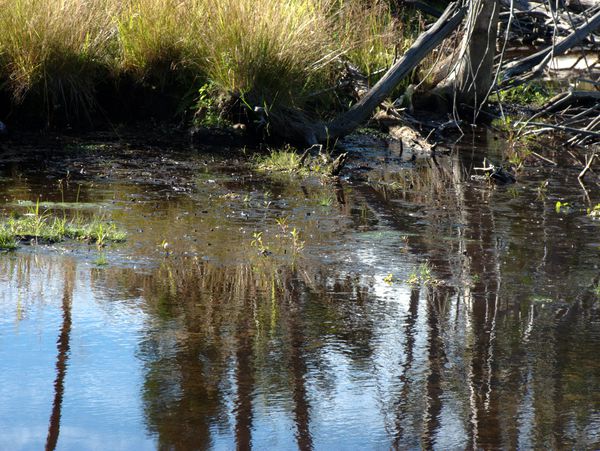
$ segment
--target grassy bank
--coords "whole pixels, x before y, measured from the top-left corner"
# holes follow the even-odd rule
[[[105,115],[113,103],[138,103],[151,110],[173,114],[189,109],[210,107],[222,111],[229,98],[241,98],[250,105],[275,104],[317,108],[319,101],[332,102],[323,95],[315,96],[311,94],[332,86],[340,76],[343,61],[352,62],[368,75],[388,65],[396,54],[409,44],[417,30],[414,24],[410,29],[394,16],[386,2],[368,2],[361,0],[0,0],[0,77],[2,81],[3,115],[16,111],[24,111],[48,121],[61,120],[74,121],[93,118],[101,109]],[[205,98],[208,91],[212,100],[208,105]]]

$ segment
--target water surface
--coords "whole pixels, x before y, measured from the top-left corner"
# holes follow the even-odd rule
[[[474,177],[486,154],[499,161],[512,156],[511,146],[482,131],[434,160],[404,161],[396,147],[361,141],[351,143],[351,169],[340,181],[306,180],[252,172],[242,151],[198,152],[175,146],[137,146],[114,140],[47,146],[6,145],[0,166],[0,208],[5,212],[26,212],[27,201],[62,202],[48,213],[72,215],[101,215],[128,232],[127,243],[102,250],[80,243],[23,247],[0,257],[0,449],[239,449],[600,448],[600,314],[598,308],[600,224],[585,211],[600,201],[596,175],[586,178],[585,190],[576,182],[579,169],[558,150],[544,153],[570,169],[560,169],[538,159],[527,159],[515,185],[500,188]],[[570,206],[556,211],[558,200]],[[109,264],[100,266],[100,253]]]

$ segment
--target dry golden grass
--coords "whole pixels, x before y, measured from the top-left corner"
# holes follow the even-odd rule
[[[347,58],[367,72],[389,64],[398,48],[405,41],[400,24],[392,17],[386,3],[356,0],[0,0],[0,78],[17,104],[30,95],[40,97],[48,109],[61,105],[74,112],[85,111],[94,106],[97,84],[126,75],[138,83],[159,82],[161,89],[170,89],[169,83],[194,84],[199,85],[209,83],[218,91],[243,95],[252,102],[293,102],[306,92],[330,85],[339,74],[339,57]]]

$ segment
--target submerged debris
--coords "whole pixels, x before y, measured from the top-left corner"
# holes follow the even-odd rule
[[[475,167],[474,169],[478,171],[484,171],[486,177],[493,182],[498,185],[503,185],[512,184],[516,182],[516,176],[512,173],[511,168],[506,168],[501,165],[495,165],[485,158],[483,162],[483,167]]]

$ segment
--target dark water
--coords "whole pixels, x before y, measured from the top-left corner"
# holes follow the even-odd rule
[[[354,144],[351,174],[336,183],[251,173],[241,151],[213,154],[111,143],[27,148],[6,144],[0,168],[0,206],[4,212],[26,210],[20,201],[74,202],[71,208],[58,207],[56,214],[101,215],[128,231],[128,242],[100,251],[84,244],[64,243],[52,246],[22,246],[18,252],[0,254],[0,449],[138,450],[149,449],[387,449],[600,448],[600,316],[599,305],[600,224],[585,211],[600,202],[597,174],[588,174],[584,191],[577,181],[578,169],[561,148],[543,150],[545,155],[571,168],[562,170],[530,156],[515,185],[499,188],[471,178],[486,153],[499,160],[513,156],[512,146],[485,135],[461,141],[450,153],[433,161],[402,161],[394,147]],[[569,202],[570,208],[556,211],[556,201]]]

